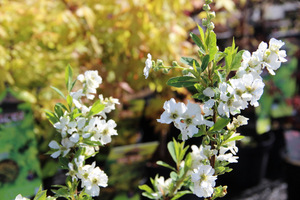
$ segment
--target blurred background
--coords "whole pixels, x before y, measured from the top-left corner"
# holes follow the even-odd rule
[[[143,74],[147,54],[151,53],[153,60],[160,59],[169,64],[174,60],[179,61],[181,56],[193,57],[197,56],[197,49],[189,37],[190,31],[198,35],[197,24],[201,25],[201,19],[206,16],[202,8],[205,0],[86,0],[82,1],[70,0],[0,0],[0,182],[0,199],[7,200],[13,199],[19,192],[30,197],[42,182],[45,189],[49,189],[51,184],[63,184],[65,172],[60,170],[57,161],[45,154],[48,150],[48,145],[57,133],[46,118],[45,109],[51,110],[62,99],[49,86],[64,89],[64,70],[67,64],[71,65],[76,75],[87,70],[98,70],[103,79],[98,93],[120,99],[121,105],[109,116],[117,122],[118,136],[114,137],[111,144],[101,149],[95,159],[100,166],[107,169],[112,174],[109,187],[101,190],[101,199],[141,199],[137,185],[145,182],[156,173],[168,175],[168,171],[162,169],[155,164],[158,159],[172,164],[166,150],[166,143],[178,134],[172,126],[163,125],[156,122],[163,111],[163,103],[172,97],[185,102],[192,97],[187,90],[167,87],[166,82],[170,76],[159,72],[151,73],[146,81]],[[240,144],[240,164],[233,164],[234,171],[218,181],[229,185],[229,198],[245,199],[254,194],[263,195],[252,199],[295,199],[295,186],[300,185],[300,117],[299,74],[300,42],[300,2],[295,0],[216,0],[211,7],[217,14],[214,22],[220,50],[230,45],[233,37],[239,49],[256,50],[258,45],[262,41],[268,42],[271,37],[284,41],[289,61],[284,63],[274,76],[264,75],[266,87],[258,109],[248,108],[243,114],[250,118],[250,125],[239,131],[248,137]],[[130,150],[118,156],[129,158],[119,162],[132,167],[127,172],[121,171],[125,168],[114,165],[119,148],[126,145]],[[196,144],[200,141],[189,141],[188,144]],[[273,196],[278,190],[282,195]],[[172,71],[172,77],[180,72]],[[30,188],[25,189],[24,184]]]

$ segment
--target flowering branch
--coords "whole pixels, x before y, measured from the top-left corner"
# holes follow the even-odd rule
[[[92,106],[87,105],[82,102],[94,99],[97,89],[102,82],[102,78],[99,76],[97,71],[87,71],[83,74],[80,74],[74,82],[72,79],[73,73],[72,68],[68,66],[65,72],[65,80],[68,93],[66,97],[58,88],[52,88],[65,99],[67,104],[57,103],[54,108],[54,112],[50,111],[46,112],[47,117],[59,134],[57,136],[58,140],[53,140],[49,143],[50,151],[48,152],[52,158],[58,158],[61,168],[67,170],[66,186],[56,185],[54,191],[55,197],[46,197],[46,191],[39,190],[34,200],[52,200],[60,197],[71,200],[88,200],[100,195],[100,187],[107,187],[108,178],[104,171],[97,167],[95,161],[91,164],[86,163],[87,159],[96,155],[101,147],[111,142],[111,137],[118,134],[115,129],[116,125],[115,121],[111,119],[108,120],[106,115],[115,109],[115,105],[119,103],[118,99],[111,98],[104,98],[99,94],[99,99],[94,102]],[[76,91],[72,90],[78,80],[82,86]],[[22,200],[27,199],[18,194],[15,200]],[[82,190],[78,190],[79,184]]]
[[[164,111],[157,121],[161,123],[169,124],[173,123],[181,132],[179,139],[183,141],[197,137],[203,138],[200,146],[193,145],[189,154],[186,149],[180,160],[180,166],[183,166],[185,178],[182,185],[182,179],[177,178],[174,171],[171,172],[170,178],[165,181],[162,177],[152,180],[153,189],[145,185],[139,187],[144,191],[143,195],[153,199],[177,199],[177,194],[186,194],[191,192],[199,197],[203,197],[210,200],[225,196],[227,192],[227,186],[216,186],[216,180],[218,176],[231,171],[229,164],[238,162],[236,141],[244,138],[235,131],[240,126],[247,124],[248,119],[243,116],[238,114],[250,105],[255,107],[259,106],[258,101],[263,93],[264,84],[261,75],[265,68],[270,74],[275,75],[275,71],[280,67],[281,63],[286,61],[286,52],[280,49],[284,43],[273,38],[269,41],[269,46],[266,42],[261,42],[257,50],[251,54],[248,50],[238,50],[233,39],[232,46],[226,48],[223,52],[219,51],[216,40],[216,35],[213,30],[215,26],[211,20],[215,17],[215,13],[210,11],[210,4],[213,0],[206,0],[203,8],[206,12],[207,19],[203,19],[202,24],[206,29],[205,33],[202,27],[198,25],[200,35],[199,37],[192,33],[190,35],[193,40],[199,49],[198,51],[199,61],[193,58],[182,57],[181,61],[185,66],[179,66],[174,60],[171,67],[165,67],[161,60],[153,61],[149,53],[145,65],[144,74],[147,78],[151,69],[155,71],[159,70],[172,69],[177,68],[182,70],[182,76],[172,78],[166,83],[170,86],[187,88],[192,94],[194,99],[201,102],[201,105],[197,103],[193,103],[189,101],[186,105],[181,102],[176,102],[173,98],[163,104]],[[174,149],[167,148],[178,167],[178,159],[174,159],[173,152],[180,152],[184,149],[189,148],[182,145],[174,145]],[[236,75],[233,77],[228,77],[232,72]],[[167,145],[177,144],[175,140]],[[165,164],[163,166],[173,169],[172,167]],[[174,185],[178,186],[174,192]],[[170,180],[174,181],[171,185]],[[158,164],[162,164],[161,160]]]

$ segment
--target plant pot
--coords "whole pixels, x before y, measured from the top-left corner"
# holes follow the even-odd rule
[[[269,132],[262,135],[258,135],[254,136],[255,145],[251,146],[239,146],[239,150],[237,154],[239,157],[239,162],[229,165],[234,170],[230,172],[223,175],[219,176],[218,181],[219,184],[228,186],[228,196],[233,196],[248,188],[258,185],[265,176],[268,160],[270,148],[271,148],[274,141],[274,136],[272,132]]]
[[[288,130],[284,132],[284,134],[286,145],[285,149],[282,153],[283,160],[285,161],[285,176],[288,187],[287,190],[288,196],[288,200],[292,200],[299,199],[299,195],[300,175],[300,131],[298,130]]]
[[[299,199],[299,194],[300,176],[300,161],[292,160],[285,154],[287,153],[283,153],[283,158],[285,162],[285,180],[288,186],[287,189],[288,200],[294,200]]]

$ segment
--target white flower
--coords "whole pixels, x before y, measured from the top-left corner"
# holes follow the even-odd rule
[[[104,104],[105,106],[105,108],[99,113],[98,114],[102,116],[105,120],[107,118],[106,113],[110,113],[113,110],[115,110],[115,106],[116,104],[120,104],[119,100],[115,98],[111,97],[107,98],[104,99],[103,95],[101,94],[100,93],[99,97],[101,104]]]
[[[114,120],[111,119],[107,122],[106,122],[103,120],[100,121],[100,120],[96,123],[97,125],[98,130],[96,131],[100,133],[100,141],[102,145],[104,145],[111,142],[111,136],[114,135],[118,135],[116,130],[114,128],[117,126]]]
[[[76,175],[76,170],[75,172],[73,163],[68,163],[69,171],[70,172],[66,173],[67,176],[71,176],[72,180],[73,181],[78,180],[78,179]]]
[[[213,99],[209,99],[211,100],[206,101],[203,106],[203,111],[205,114],[205,116],[212,116],[213,114],[213,109],[212,109],[215,103],[215,100]]]
[[[204,161],[210,159],[212,156],[217,154],[217,150],[215,149],[211,150],[211,146],[207,145],[200,145],[200,147],[195,146],[197,145],[193,145],[191,146],[192,152],[191,151],[192,164],[192,168],[197,168],[197,166],[201,164]]]
[[[169,99],[171,100],[165,102],[163,107],[165,110],[161,116],[160,119],[157,119],[158,122],[163,123],[170,124],[170,123],[175,121],[181,118],[182,114],[186,111],[186,107],[184,103],[180,102],[178,103],[177,104],[174,98]]]
[[[203,93],[204,95],[210,97],[210,98],[214,97],[215,92],[214,92],[212,88],[208,87],[203,91]]]
[[[275,52],[275,53],[284,55],[283,51],[286,52],[283,50],[281,50],[282,52],[281,54],[279,49],[285,44],[285,43],[280,40],[276,40],[275,38],[271,38],[269,42],[269,47],[270,51]],[[284,61],[282,62],[284,62],[287,60],[283,58]]]
[[[105,187],[107,186],[108,178],[106,174],[98,167],[95,167],[90,173],[88,177],[89,178],[84,181],[85,192],[91,196],[93,197],[98,196],[99,196],[100,192],[100,187],[98,186]]]
[[[195,126],[199,125],[204,124],[204,118],[201,114],[201,109],[199,105],[194,103],[191,103],[190,100],[186,106],[186,110],[185,111],[181,116],[181,117],[175,120],[176,124],[175,122],[176,127],[180,129],[182,134],[182,140],[187,140],[189,135],[190,139],[194,134],[198,133],[198,128]]]
[[[169,192],[169,188],[172,182],[172,180],[173,179],[169,178],[165,180],[163,176],[159,177],[155,177],[155,184],[157,188],[158,194],[159,192],[159,197],[167,195]]]
[[[149,75],[149,72],[152,67],[152,57],[150,53],[148,53],[147,58],[145,62],[145,67],[143,71],[144,73],[145,78],[147,79]]]
[[[23,195],[19,194],[18,194],[15,199],[16,200],[29,200],[26,198],[21,196]]]
[[[74,92],[70,92],[70,96],[72,97],[74,105],[78,108],[80,109],[82,107],[82,103],[81,99],[84,95],[85,97],[85,94],[83,94],[83,89],[79,89],[78,91]]]
[[[74,146],[74,143],[69,140],[68,138],[64,138],[63,140],[62,138],[61,144],[63,145],[59,145],[55,140],[53,140],[49,143],[49,147],[56,150],[58,150],[51,154],[51,157],[56,158],[57,158],[61,153],[64,158],[67,155],[71,149],[70,148]]]
[[[102,78],[98,75],[98,71],[94,70],[89,70],[85,72],[84,75],[80,74],[76,79],[83,83],[84,90],[83,88],[82,94],[81,94],[77,96],[81,96],[83,93],[89,99],[93,99],[94,97],[94,95],[91,95],[96,93],[96,87],[97,89],[102,82]]]
[[[230,149],[228,148],[221,147],[219,153],[218,157],[217,155],[217,160],[222,161],[226,161],[230,163],[237,163],[238,156],[233,156],[233,154],[231,153],[225,153]]]
[[[81,155],[79,156],[77,157],[79,158],[75,158],[74,161],[78,169],[81,169],[83,166],[85,158],[85,156]]]
[[[95,167],[96,163],[94,162],[93,161],[92,165],[85,165],[78,168],[78,170],[77,174],[76,174],[79,179],[81,179],[81,185],[82,189],[84,187],[86,182],[89,182],[89,176]]]
[[[66,131],[68,130],[68,126],[67,125],[69,124],[70,120],[69,116],[63,115],[65,116],[62,116],[60,117],[60,121],[55,123],[53,126],[55,126],[53,127],[61,131],[62,137],[65,137],[66,135]]]
[[[217,178],[218,177],[214,176],[214,169],[209,165],[204,165],[200,164],[196,169],[194,169],[192,174],[191,175],[191,180],[194,184],[194,194],[198,196],[199,197],[210,197],[213,193],[213,189],[215,185],[215,181]]]

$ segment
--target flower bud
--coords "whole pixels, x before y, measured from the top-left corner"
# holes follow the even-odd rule
[[[178,63],[176,61],[172,61],[172,66],[174,67],[178,66]]]
[[[209,136],[205,135],[207,136],[204,136],[203,140],[203,144],[208,145],[210,144],[210,140]]]
[[[211,19],[215,18],[216,15],[214,11],[213,12],[209,12],[208,14],[208,18]]]
[[[210,6],[207,4],[205,4],[204,3],[203,8],[205,11],[209,11],[210,10]]]
[[[207,4],[210,4],[214,1],[212,0],[205,0],[206,5]]]
[[[171,69],[165,68],[163,69],[163,73],[167,74],[170,70]]]
[[[227,186],[223,186],[222,188],[222,192],[220,197],[224,197],[227,193]]]
[[[203,20],[202,18],[202,24],[203,26],[207,26],[208,21],[206,21],[208,20],[204,18]]]
[[[207,26],[207,27],[209,30],[213,30],[215,27],[213,22],[210,22]]]
[[[163,61],[159,59],[157,59],[157,66],[159,67],[163,66]]]

